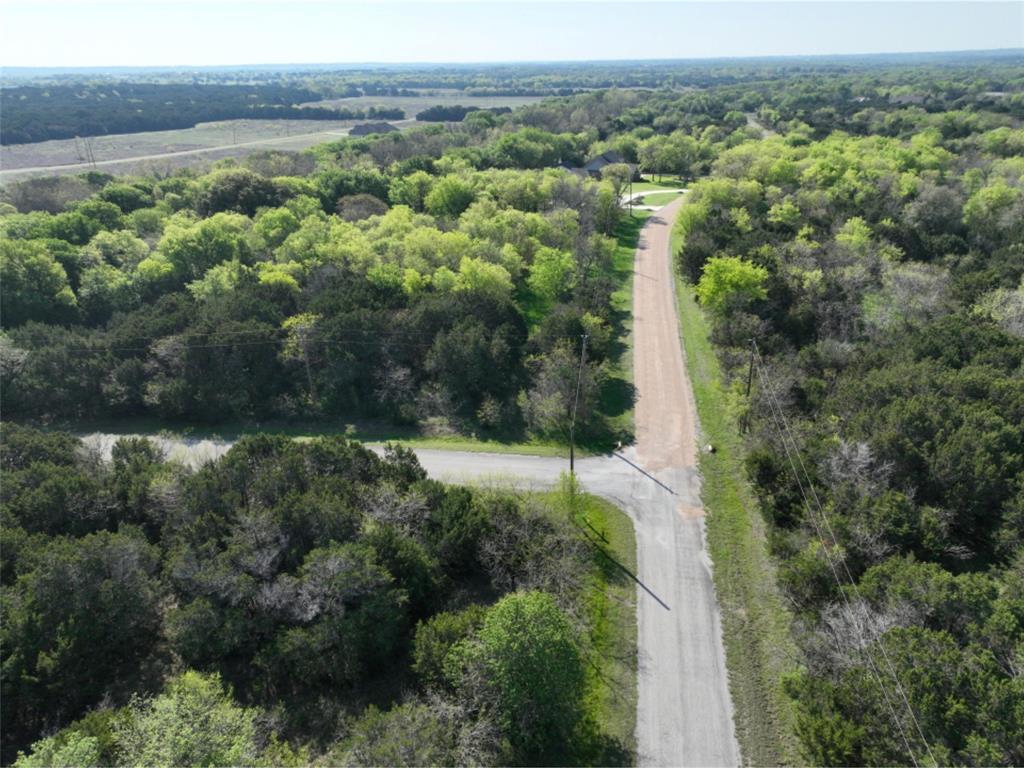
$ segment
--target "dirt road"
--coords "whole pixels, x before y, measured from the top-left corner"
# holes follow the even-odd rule
[[[653,214],[641,231],[635,261],[633,291],[634,313],[634,384],[639,394],[636,409],[637,452],[647,470],[658,470],[670,467],[694,467],[696,462],[696,435],[693,399],[683,360],[676,308],[673,276],[669,248],[671,225],[682,202],[682,197]]]

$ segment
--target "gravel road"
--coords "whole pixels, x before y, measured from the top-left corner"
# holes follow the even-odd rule
[[[741,758],[735,737],[718,609],[706,546],[696,461],[696,426],[692,394],[685,368],[678,327],[669,250],[669,233],[681,200],[669,204],[649,219],[642,230],[637,251],[634,281],[634,374],[638,395],[636,411],[637,445],[610,456],[584,458],[576,462],[578,478],[586,491],[605,497],[626,511],[634,521],[638,551],[638,642],[639,652],[637,738],[639,764],[654,766],[737,766]],[[545,488],[555,485],[568,463],[558,458],[418,449],[417,456],[431,477],[452,482],[492,483],[527,488]],[[222,441],[176,439],[156,438],[170,455],[193,465],[222,455],[231,445]],[[96,433],[83,439],[107,455],[117,436]]]

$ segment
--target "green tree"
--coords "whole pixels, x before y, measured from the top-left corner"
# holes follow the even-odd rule
[[[34,743],[29,754],[19,753],[18,759],[14,763],[15,768],[92,768],[103,765],[99,742],[96,738],[73,731],[65,735],[49,737]]]
[[[510,297],[514,286],[507,270],[499,264],[492,264],[477,258],[469,257],[464,257],[460,263],[455,285],[455,291],[475,292],[497,301],[507,301]]]
[[[201,179],[196,197],[196,211],[204,218],[220,212],[235,212],[251,217],[262,207],[274,207],[280,202],[277,188],[271,180],[244,168],[233,168],[215,171]]]
[[[168,221],[163,236],[157,245],[157,253],[168,261],[179,279],[197,279],[202,277],[210,267],[234,259],[247,262],[251,254],[247,233],[252,223],[246,218],[236,213],[219,213],[196,223],[186,218],[176,217]]]
[[[417,625],[413,649],[413,669],[426,686],[437,688],[446,686],[451,682],[445,672],[448,656],[458,644],[472,637],[480,627],[486,614],[486,609],[475,605],[458,612],[441,612]]]
[[[77,301],[69,285],[65,268],[57,263],[43,244],[37,241],[25,241],[0,239],[0,322],[5,327],[16,326],[30,320],[38,320],[61,323],[72,319],[76,313]]]
[[[528,280],[528,284],[533,291],[548,302],[552,302],[572,290],[575,270],[575,262],[571,253],[553,248],[542,247],[535,253]]]
[[[427,212],[436,216],[450,218],[456,218],[471,205],[475,198],[475,193],[471,185],[458,176],[454,175],[447,175],[435,183],[431,190],[424,200],[424,206]]]
[[[583,699],[587,682],[583,658],[574,630],[566,615],[559,609],[551,595],[543,592],[525,592],[507,595],[489,610],[475,640],[462,643],[448,658],[449,671],[465,692],[475,674],[481,674],[485,686],[495,695],[500,725],[523,761],[558,762],[559,756],[565,755],[584,717]]]
[[[769,274],[765,268],[740,258],[729,256],[713,257],[706,262],[696,291],[701,304],[719,316],[724,316],[757,300],[764,299],[767,295],[765,285]]]
[[[218,674],[208,675],[190,671],[170,681],[164,693],[151,700],[136,699],[130,707],[130,714],[117,726],[117,736],[124,763],[128,765],[203,766],[232,766],[252,764],[257,755],[255,722],[257,711],[240,707],[234,702],[230,690],[225,690]]]
[[[14,588],[5,592],[5,620],[2,628],[3,698],[9,704],[2,709],[5,737],[21,743],[36,735],[56,711],[70,717],[80,714],[83,708],[98,701],[112,681],[129,677],[157,639],[162,591],[157,576],[157,550],[143,540],[137,530],[117,533],[101,532],[80,538],[56,537],[46,543],[19,576]]]
[[[616,200],[620,200],[625,190],[633,176],[633,170],[627,163],[614,163],[604,167],[601,172],[601,179],[611,184]]]
[[[389,194],[393,204],[409,206],[414,212],[423,212],[426,200],[431,191],[434,184],[434,178],[424,171],[420,170],[403,176],[397,176],[391,181]]]

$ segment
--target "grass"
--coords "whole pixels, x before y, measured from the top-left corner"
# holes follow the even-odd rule
[[[681,193],[675,192],[655,192],[653,193],[645,194],[642,198],[635,200],[633,204],[640,205],[663,206],[671,202],[679,197]]]
[[[745,478],[744,445],[712,345],[708,323],[693,297],[693,287],[677,277],[677,299],[687,364],[696,402],[702,442],[714,445],[715,453],[700,452],[701,498],[706,512],[707,540],[714,567],[713,576],[723,616],[723,631],[737,736],[745,764],[761,765],[800,764],[792,707],[782,688],[782,677],[796,667],[797,651],[790,632],[791,618],[777,589],[774,564],[768,552],[766,529],[754,492]],[[675,237],[671,252],[677,253]]]
[[[635,194],[645,192],[656,192],[673,189],[685,188],[688,185],[682,179],[674,178],[668,178],[658,181],[650,180],[650,179],[639,182],[634,182],[628,190]]]
[[[609,360],[609,378],[601,394],[601,409],[608,417],[610,436],[609,443],[620,439],[625,443],[632,442],[634,431],[634,391],[632,377],[632,328],[633,272],[636,246],[641,229],[652,211],[634,211],[632,217],[624,217],[615,232],[616,244],[612,267],[612,276],[617,288],[611,296],[613,317],[612,329],[615,340]],[[608,448],[608,444],[600,443],[590,447],[597,448]]]
[[[593,549],[593,567],[588,576],[584,604],[589,626],[590,683],[586,706],[604,738],[610,737],[627,749],[634,758],[636,751],[635,734],[637,705],[637,648],[636,585],[624,570],[636,573],[636,546],[633,525],[628,516],[612,504],[595,496],[583,494],[577,497],[578,506],[574,521]],[[545,494],[548,507],[564,521],[570,504],[561,490]]]

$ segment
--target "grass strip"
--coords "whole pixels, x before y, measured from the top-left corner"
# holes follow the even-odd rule
[[[612,314],[612,330],[615,340],[608,362],[608,378],[601,394],[601,410],[607,417],[608,435],[587,446],[598,452],[610,448],[619,440],[625,443],[632,442],[634,433],[634,394],[632,368],[633,348],[633,278],[636,247],[640,232],[647,219],[652,215],[652,211],[634,211],[632,217],[624,216],[615,231],[616,245],[613,257],[612,276],[617,287],[611,296]]]
[[[582,494],[577,497],[576,525],[591,547],[593,558],[585,585],[584,604],[589,626],[589,646],[591,653],[590,683],[585,705],[589,714],[604,737],[610,737],[623,746],[634,759],[636,755],[637,673],[636,585],[629,575],[636,573],[636,545],[633,524],[627,514],[608,501],[589,494]],[[569,504],[563,490],[545,494],[549,508],[565,520]]]

